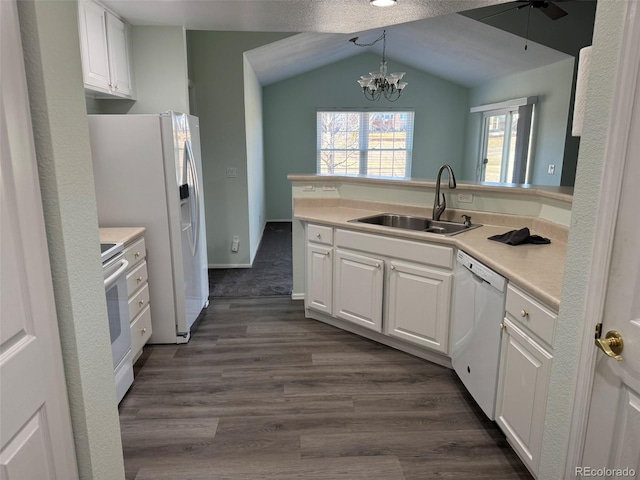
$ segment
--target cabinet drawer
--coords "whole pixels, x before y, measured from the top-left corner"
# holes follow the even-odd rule
[[[129,268],[134,267],[138,263],[142,261],[146,256],[145,242],[144,237],[138,240],[134,243],[124,249],[124,254],[125,258],[129,263]]]
[[[145,284],[143,288],[128,301],[130,320],[132,320],[148,305],[149,301],[149,293],[148,284]]]
[[[127,289],[129,297],[130,297],[140,288],[146,283],[148,279],[147,266],[146,261],[144,261],[128,273],[126,278],[127,280]]]
[[[550,346],[553,346],[555,327],[557,315],[546,307],[513,285],[508,285],[506,299],[506,312],[519,324],[523,326],[536,335]]]
[[[130,324],[130,329],[132,344],[132,353],[134,360],[138,357],[143,347],[147,342],[151,336],[152,330],[150,306],[147,305],[137,318]]]
[[[427,264],[441,268],[452,269],[454,258],[452,247],[417,242],[379,235],[374,235],[338,229],[335,234],[336,246],[386,256],[390,256],[397,259],[414,261],[423,264]]]
[[[333,229],[330,227],[308,224],[307,227],[307,240],[312,242],[324,244],[329,245],[333,245]]]

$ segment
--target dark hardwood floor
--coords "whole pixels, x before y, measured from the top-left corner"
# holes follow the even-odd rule
[[[380,480],[450,478],[473,479],[528,479],[532,478],[507,443],[497,426],[483,415],[452,371],[314,320],[304,319],[302,303],[283,298],[216,299],[188,345],[148,346],[136,366],[136,380],[120,406],[121,425],[127,480],[288,480],[303,479]]]

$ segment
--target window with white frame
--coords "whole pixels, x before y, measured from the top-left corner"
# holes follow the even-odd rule
[[[318,110],[317,115],[317,174],[354,175],[361,174],[380,177],[410,178],[413,138],[414,112],[392,110],[378,111],[334,110]]]
[[[534,106],[538,97],[526,97],[472,108],[471,113],[482,113],[481,140],[477,172],[477,180],[486,182],[505,183],[526,183],[528,177],[531,136],[533,121]]]

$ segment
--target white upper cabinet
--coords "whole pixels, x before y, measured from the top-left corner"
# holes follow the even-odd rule
[[[107,11],[106,18],[110,76],[113,89],[119,94],[131,97],[133,94],[133,88],[131,70],[131,65],[129,51],[129,35],[128,26],[123,22],[112,14]]]
[[[107,97],[114,97],[134,98],[131,62],[129,31],[127,25],[96,2],[84,0],[79,3],[79,34],[82,60],[83,76],[85,89],[101,94]]]

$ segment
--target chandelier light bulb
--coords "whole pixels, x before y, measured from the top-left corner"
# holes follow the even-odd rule
[[[398,0],[370,0],[370,4],[377,7],[388,7],[396,5],[397,1]]]

